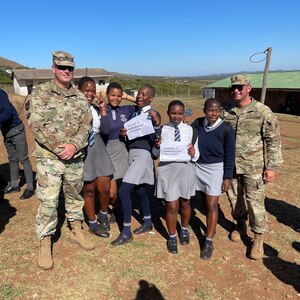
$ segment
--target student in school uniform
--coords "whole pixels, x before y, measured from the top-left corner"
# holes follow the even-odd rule
[[[109,199],[110,183],[112,175],[115,171],[100,133],[108,134],[110,129],[107,114],[105,102],[102,102],[98,105],[91,103],[96,100],[96,86],[94,80],[89,77],[82,77],[79,82],[78,87],[85,95],[89,103],[91,112],[93,119],[87,147],[86,150],[86,157],[84,161],[84,184],[83,189],[84,209],[88,219],[89,232],[101,237],[106,238],[110,236],[109,232],[110,228],[109,222],[107,214],[108,213]],[[97,191],[100,206],[100,210],[97,217],[95,215],[95,197]]]
[[[141,226],[132,231],[133,233],[140,234],[151,231],[153,227],[151,220],[150,206],[145,184],[154,185],[154,165],[151,152],[154,145],[155,136],[161,133],[160,123],[161,119],[159,113],[152,109],[150,105],[154,98],[155,94],[155,89],[150,85],[144,85],[139,90],[136,99],[136,105],[132,118],[140,114],[147,114],[152,121],[155,133],[150,134],[127,141],[127,145],[129,150],[129,167],[123,179],[119,192],[119,196],[122,204],[123,212],[123,227],[119,236],[110,244],[117,246],[130,242],[133,238],[131,230],[131,219],[132,205],[130,195],[133,188],[135,188],[143,216],[144,222]],[[124,127],[121,131],[122,136],[126,137],[126,130]]]
[[[185,245],[189,244],[189,233],[187,229],[191,214],[190,198],[195,195],[195,171],[194,166],[190,161],[197,161],[199,154],[197,140],[193,142],[194,132],[192,127],[183,122],[185,106],[180,100],[174,100],[169,103],[168,108],[169,123],[162,127],[162,131],[161,138],[155,140],[155,146],[153,149],[153,154],[159,157],[161,145],[165,145],[171,147],[178,143],[183,144],[187,154],[187,158],[179,158],[175,155],[171,158],[164,158],[160,155],[160,160],[157,171],[156,196],[165,200],[166,206],[166,213],[165,218],[169,235],[167,246],[168,251],[173,254],[177,254],[178,252],[176,233],[177,215],[180,207],[181,215],[181,228],[179,234],[179,238],[180,244]]]
[[[196,163],[196,181],[197,189],[204,193],[204,205],[206,212],[206,217],[207,229],[205,242],[200,255],[200,258],[205,260],[211,258],[213,251],[213,238],[216,232],[216,228],[218,217],[218,201],[221,194],[229,189],[231,181],[233,177],[233,172],[235,160],[235,139],[233,130],[230,125],[225,122],[220,118],[221,106],[221,101],[215,98],[210,98],[205,101],[203,110],[206,117],[197,119],[190,125],[198,130],[198,144],[200,155]]]
[[[120,84],[112,81],[108,86],[106,92],[107,101],[108,101],[106,108],[107,112],[107,117],[110,125],[110,129],[107,135],[104,136],[106,143],[107,150],[109,154],[115,170],[111,183],[110,192],[110,203],[113,207],[110,219],[110,224],[115,222],[114,208],[118,205],[117,201],[118,188],[129,166],[128,159],[128,151],[126,147],[124,138],[120,134],[120,130],[124,127],[124,123],[128,121],[130,116],[136,110],[134,105],[120,105],[122,98],[135,103],[136,99],[132,96],[126,94]]]

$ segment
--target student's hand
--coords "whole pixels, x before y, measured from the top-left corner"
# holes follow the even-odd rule
[[[122,95],[122,99],[129,100],[127,101],[135,102],[136,100],[136,98],[130,95],[129,95],[125,92],[123,92]]]
[[[161,146],[162,141],[161,137],[156,137],[154,140],[154,145],[156,149],[160,149],[160,144]]]
[[[125,128],[121,128],[120,131],[120,135],[125,138],[127,135],[127,129]]]
[[[64,160],[68,160],[72,158],[77,151],[76,147],[72,144],[66,143],[67,144],[62,144],[58,145],[58,149],[59,148],[63,150],[58,155],[60,159]]]
[[[193,145],[194,144],[189,144],[188,147],[188,153],[191,157],[192,159],[195,155],[195,149]]]
[[[263,174],[263,179],[266,183],[269,182],[273,181],[275,178],[276,173],[275,172],[274,170],[268,170],[266,169]]]
[[[102,90],[100,90],[98,95],[97,98],[103,101],[105,101],[106,93]]]
[[[107,116],[106,103],[104,98],[98,98],[98,102],[97,100],[98,104],[99,108],[100,108],[101,116]]]
[[[227,192],[230,186],[231,182],[231,180],[229,179],[223,179],[222,187],[221,188],[222,192]]]
[[[160,126],[160,119],[158,113],[156,111],[150,110],[148,113],[148,115],[152,117],[153,121],[155,126]]]

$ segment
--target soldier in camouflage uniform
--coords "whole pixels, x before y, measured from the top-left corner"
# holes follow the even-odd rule
[[[71,54],[61,51],[53,51],[53,68],[54,80],[41,84],[35,88],[31,95],[27,99],[25,106],[27,119],[31,130],[35,138],[35,148],[33,154],[36,158],[37,166],[37,194],[40,204],[36,218],[36,229],[40,244],[38,259],[38,266],[43,269],[53,269],[53,260],[51,252],[51,236],[55,233],[58,220],[57,210],[59,193],[62,185],[65,198],[66,215],[71,228],[70,241],[87,250],[93,250],[94,244],[85,238],[82,231],[83,209],[84,202],[80,194],[83,184],[83,149],[87,144],[91,118],[90,111],[85,96],[71,85],[75,65],[74,58]]]
[[[249,224],[251,229],[254,233],[254,238],[252,248],[250,254],[250,258],[255,259],[259,259],[263,257],[263,234],[267,232],[266,213],[264,204],[265,196],[265,183],[272,181],[275,177],[275,170],[282,162],[279,126],[276,116],[272,112],[269,107],[253,99],[249,94],[251,90],[250,79],[250,75],[233,75],[231,79],[230,91],[233,102],[223,109],[223,116],[224,120],[231,124],[235,132],[236,140],[236,163],[235,165],[236,175],[227,194],[231,205],[233,218],[238,221],[236,228],[230,235],[230,239],[237,242],[241,240],[241,237],[247,234],[247,229],[246,222],[249,213]]]

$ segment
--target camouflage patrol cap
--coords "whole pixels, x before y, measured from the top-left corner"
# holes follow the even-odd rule
[[[231,87],[233,85],[243,85],[250,84],[250,75],[246,74],[236,74],[238,75],[233,75],[231,78],[231,85],[228,87]]]
[[[75,67],[74,58],[75,57],[71,54],[63,51],[53,51],[52,56],[53,54],[53,64],[60,66],[68,66]]]

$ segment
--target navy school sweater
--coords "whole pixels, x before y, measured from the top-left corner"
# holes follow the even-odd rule
[[[197,163],[202,164],[210,164],[215,163],[224,162],[224,170],[223,179],[233,179],[233,171],[235,164],[235,139],[234,132],[230,125],[225,122],[221,123],[216,129],[210,131],[206,131],[204,125],[204,118],[198,118],[190,125],[193,127],[198,129],[198,144],[200,155]]]

